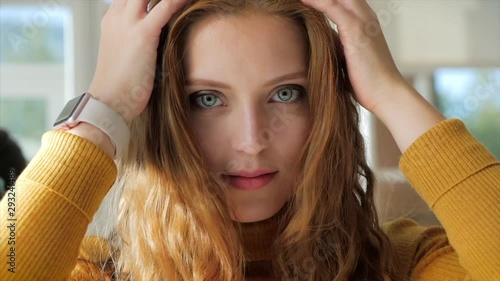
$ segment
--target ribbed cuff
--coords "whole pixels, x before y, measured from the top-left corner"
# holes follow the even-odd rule
[[[65,132],[57,131],[49,131],[43,135],[41,148],[20,177],[19,181],[26,180],[35,182],[48,188],[62,196],[84,212],[84,215],[90,218],[94,215],[104,197],[116,180],[117,173],[117,169],[112,159],[105,154],[101,149],[89,141],[80,137]]]
[[[403,155],[400,161],[400,169],[412,185],[432,209],[442,195],[469,176],[484,168],[497,162],[494,156],[468,132],[463,122],[457,119],[448,119],[437,124],[415,141]]]

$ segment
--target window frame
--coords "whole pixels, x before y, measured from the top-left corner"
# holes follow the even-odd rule
[[[33,97],[47,99],[47,112],[44,131],[51,130],[53,121],[57,118],[60,111],[68,100],[87,91],[92,79],[96,64],[100,32],[100,21],[110,4],[103,1],[53,0],[2,0],[1,6],[22,6],[39,7],[36,12],[46,16],[59,5],[69,10],[71,14],[64,27],[65,51],[63,64],[55,63],[38,63],[34,64],[24,63],[17,63],[13,64],[5,63],[0,64],[0,98],[6,98],[19,97],[26,98]],[[24,156],[29,160],[33,157],[33,153]],[[55,81],[53,77],[62,77]]]

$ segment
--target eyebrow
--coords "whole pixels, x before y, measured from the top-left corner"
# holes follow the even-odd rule
[[[232,88],[228,85],[222,82],[209,80],[205,79],[188,79],[186,83],[186,86],[202,85],[207,86],[224,89],[229,89]],[[263,86],[270,86],[276,84],[281,81],[291,80],[296,79],[303,78],[307,78],[307,73],[304,71],[298,71],[300,72],[295,72],[283,75],[280,76],[266,82]]]

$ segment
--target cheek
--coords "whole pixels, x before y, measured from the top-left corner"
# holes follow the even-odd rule
[[[221,163],[223,161],[224,149],[227,148],[227,138],[221,129],[220,120],[204,116],[193,114],[191,117],[191,127],[193,131],[195,140],[197,143],[200,149],[204,159],[209,167],[215,167],[217,163]]]
[[[310,125],[310,119],[309,112],[305,104],[301,103],[287,106],[276,107],[273,111],[273,116],[270,121],[270,129],[275,132],[278,138],[282,138],[282,142],[290,146],[301,146],[304,142],[306,137],[307,137]]]
[[[276,140],[274,144],[275,149],[279,151],[282,157],[286,161],[287,165],[291,166],[298,161],[298,159],[307,139],[309,130],[309,123],[307,119],[295,118],[292,123],[287,130],[284,130],[282,134],[277,134]]]
[[[310,127],[310,120],[308,112],[304,107],[299,108],[301,109],[282,111],[282,115],[278,115],[280,120],[275,122],[275,131],[272,148],[277,152],[279,159],[283,159],[283,164],[287,166],[287,170],[297,171],[295,163],[297,163],[301,152],[309,135]],[[271,128],[273,124],[271,121]]]

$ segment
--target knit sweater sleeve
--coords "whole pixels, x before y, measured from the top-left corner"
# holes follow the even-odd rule
[[[3,222],[12,224],[10,230],[3,225],[0,229],[0,251],[2,258],[0,269],[2,280],[66,280],[77,263],[80,246],[88,225],[106,194],[116,179],[117,172],[115,163],[98,147],[86,140],[64,132],[50,131],[43,135],[41,149],[17,180],[15,186],[0,204],[0,217]],[[4,238],[8,238],[9,243]]]
[[[499,214],[500,198],[500,164],[492,154],[469,133],[462,121],[455,119],[448,119],[436,125],[414,142],[404,154],[400,162],[400,168],[411,184],[430,207],[443,225],[444,230],[437,227],[424,228],[406,220],[402,220],[390,226],[388,232],[398,232],[398,230],[405,229],[399,237],[406,241],[406,248],[411,254],[410,268],[411,280],[500,280],[500,237],[500,218]]]

